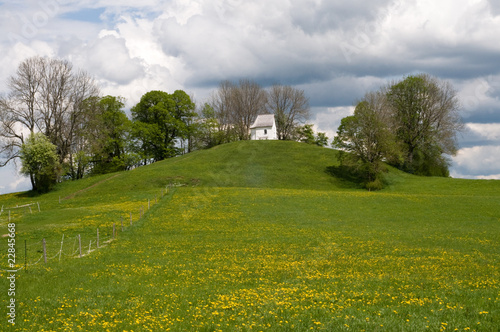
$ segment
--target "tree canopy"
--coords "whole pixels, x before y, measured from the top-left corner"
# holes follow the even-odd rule
[[[383,163],[384,160],[397,160],[399,153],[399,146],[392,132],[387,118],[385,94],[378,92],[376,93],[367,93],[364,98],[356,106],[353,115],[342,119],[335,138],[333,142],[333,146],[341,149],[341,162],[353,169],[363,180],[367,188],[374,187],[380,187],[380,184],[375,185],[375,183],[380,181],[379,177],[384,168]]]
[[[456,137],[457,132],[463,129],[463,124],[459,115],[459,102],[455,91],[451,85],[427,74],[421,74],[414,76],[409,76],[402,80],[391,85],[387,90],[387,97],[397,138],[403,145],[405,156],[404,160],[400,167],[407,172],[424,175],[449,176],[449,163],[445,155],[455,155],[458,149]]]
[[[36,133],[30,135],[20,149],[20,157],[22,164],[21,173],[30,177],[32,185],[34,191],[41,192],[46,192],[50,190],[57,181],[61,173],[61,170],[56,151],[56,146],[50,142],[48,138],[42,133]]]
[[[88,98],[85,103],[85,120],[84,124],[80,129],[80,136],[83,140],[79,156],[81,158],[78,169],[81,174],[85,174],[85,167],[91,167],[90,172],[94,174],[101,174],[129,169],[132,165],[130,134],[131,132],[131,123],[124,111],[124,99],[120,97],[109,96]]]
[[[194,111],[195,105],[184,91],[178,90],[171,94],[161,91],[151,91],[143,95],[139,103],[131,109],[133,120],[133,130],[134,136],[137,142],[136,147],[138,153],[142,154],[143,160],[148,161],[148,160],[157,161],[178,155],[181,151],[180,147],[176,144],[178,140],[187,139],[192,128],[191,123],[192,118],[197,114]]]
[[[325,133],[319,132],[315,134],[311,124],[305,124],[305,125],[295,128],[294,131],[295,132],[293,138],[299,141],[307,144],[316,145],[323,147],[328,146],[328,138]]]
[[[310,114],[309,101],[303,90],[298,89],[288,86],[275,84],[269,89],[267,107],[270,113],[275,115],[277,135],[279,140],[290,140],[295,139],[296,132],[300,124],[305,122],[309,118]]]
[[[0,155],[2,159],[0,167],[19,157],[20,148],[25,141],[24,132],[31,134],[42,132],[56,147],[59,162],[65,165],[69,176],[74,175],[72,160],[77,133],[83,119],[83,102],[90,97],[98,95],[99,89],[94,79],[82,70],[74,71],[70,61],[40,57],[36,56],[25,60],[20,64],[15,74],[7,80],[10,91],[8,96],[0,99]]]
[[[357,104],[353,115],[343,119],[337,133],[333,145],[341,150],[349,153],[346,159],[350,165],[357,169],[363,168],[368,180],[372,182],[379,177],[382,170],[381,163],[385,161],[405,171],[419,175],[436,176],[449,176],[447,155],[454,155],[458,149],[456,138],[456,133],[464,128],[458,113],[459,104],[455,91],[450,84],[425,74],[407,77],[386,87],[382,87],[379,91],[367,93],[364,98]]]

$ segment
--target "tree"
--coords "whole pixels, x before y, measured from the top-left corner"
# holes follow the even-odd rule
[[[95,174],[103,174],[118,171],[125,170],[130,167],[129,162],[128,148],[130,139],[131,123],[123,110],[124,104],[124,99],[120,97],[108,96],[102,97],[95,97],[87,99],[84,106],[85,112],[85,121],[80,129],[79,136],[83,139],[81,156],[86,163],[87,167],[92,166],[91,172]],[[79,167],[79,173],[83,175],[85,172]],[[85,163],[81,166],[85,167]]]
[[[24,136],[20,129],[26,129],[30,133],[34,133],[38,126],[38,122],[40,119],[40,114],[37,101],[40,97],[41,86],[43,78],[41,68],[44,64],[41,58],[30,58],[19,65],[15,76],[10,77],[8,81],[8,86],[11,90],[8,96],[0,98],[0,135],[1,139],[0,154],[3,160],[0,165],[2,167],[8,163],[20,157],[20,149],[25,140]]]
[[[214,109],[209,103],[205,103],[202,109],[199,110],[198,119],[196,124],[195,145],[199,148],[210,148],[215,146],[221,144],[225,143],[228,138],[226,132],[222,129]]]
[[[310,111],[308,98],[305,95],[303,90],[296,89],[290,86],[274,85],[269,89],[267,107],[269,112],[275,115],[278,140],[290,140],[294,138],[294,134],[298,126],[309,118]]]
[[[448,176],[449,163],[443,154],[455,155],[458,150],[458,144],[456,138],[457,132],[463,129],[463,124],[459,115],[459,103],[456,92],[451,85],[426,74],[406,77],[403,81],[392,84],[387,90],[387,96],[396,132],[397,139],[403,144],[405,151],[404,162],[400,165],[404,171],[421,175],[431,175]]]
[[[219,88],[212,96],[210,106],[213,108],[221,130],[225,133],[226,143],[237,139],[242,140],[248,140],[250,137],[250,127],[259,114],[266,114],[267,93],[258,83],[246,79],[240,80],[238,84],[228,81],[224,81],[220,83]]]
[[[90,97],[98,95],[99,90],[95,80],[83,71],[73,71],[72,65],[68,61],[56,59],[33,57],[22,62],[19,66],[15,75],[9,78],[8,85],[10,92],[8,96],[0,99],[0,155],[3,160],[0,164],[0,167],[19,157],[20,148],[24,142],[23,132],[35,133],[40,132],[44,133],[57,148],[58,159],[61,164],[66,163],[70,176],[75,173],[72,169],[73,165],[74,145],[77,138],[77,132],[82,120],[82,102]]]
[[[236,140],[236,131],[233,122],[233,117],[232,113],[233,105],[233,92],[236,87],[234,84],[229,81],[224,81],[219,84],[219,88],[211,96],[208,105],[214,111],[207,114],[216,122],[220,140],[218,140],[217,144],[229,143]]]
[[[187,140],[187,152],[189,153],[193,151],[194,147],[193,143],[194,141],[194,136],[197,130],[197,123],[193,121],[197,115],[195,111],[196,106],[194,102],[192,102],[191,97],[182,90],[176,90],[171,96],[174,102],[175,112],[175,117],[182,121],[178,124],[184,128],[179,131],[179,138],[182,145]]]
[[[322,132],[318,132],[315,140],[315,144],[319,146],[324,147],[328,145],[328,141],[329,139],[326,135],[326,133]]]
[[[21,173],[30,177],[33,189],[33,191],[41,192],[48,192],[54,185],[57,181],[61,173],[61,169],[56,151],[56,146],[50,142],[48,138],[43,133],[37,133],[29,136],[26,141],[22,146],[20,150],[20,156],[22,163]]]
[[[316,136],[312,128],[312,124],[307,124],[297,128],[294,136],[298,141],[303,142],[307,144],[317,145],[323,147],[328,146],[328,138],[325,133],[319,132]]]
[[[131,109],[133,120],[133,129],[136,142],[136,148],[138,152],[142,153],[145,164],[150,160],[157,161],[178,155],[182,151],[176,144],[178,139],[187,139],[191,129],[190,124],[192,118],[196,115],[194,111],[195,107],[190,98],[184,91],[178,90],[171,94],[160,91],[151,91],[143,95],[139,103]]]
[[[233,99],[232,121],[235,126],[238,138],[241,140],[248,140],[250,137],[250,127],[253,123],[258,115],[268,113],[265,107],[267,102],[267,93],[262,89],[260,85],[255,82],[246,79],[244,80],[240,80],[239,85],[233,92]]]
[[[381,189],[381,183],[375,184],[375,181],[380,182],[380,176],[383,169],[383,161],[397,159],[399,151],[395,138],[388,123],[386,108],[387,105],[385,95],[380,92],[375,93],[368,93],[355,107],[354,115],[343,118],[337,132],[337,135],[333,142],[333,146],[341,150],[341,163],[346,165],[352,169],[362,177],[367,188]]]

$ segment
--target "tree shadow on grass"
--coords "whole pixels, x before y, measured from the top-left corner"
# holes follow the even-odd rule
[[[339,166],[330,166],[326,168],[325,172],[338,180],[338,185],[343,188],[355,188],[357,189],[362,188],[365,181],[360,173],[348,166],[341,165]]]
[[[18,198],[32,198],[37,197],[41,195],[43,195],[42,194],[32,190],[28,190],[30,191],[19,192],[15,194],[15,197]]]

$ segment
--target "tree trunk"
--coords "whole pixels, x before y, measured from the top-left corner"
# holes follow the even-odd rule
[[[30,173],[30,179],[32,186],[32,190],[35,191],[37,190],[36,184],[35,177],[33,173]]]

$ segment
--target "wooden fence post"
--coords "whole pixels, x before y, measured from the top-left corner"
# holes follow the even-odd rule
[[[25,270],[27,270],[27,241],[26,239],[24,240],[25,246]]]
[[[83,257],[82,256],[81,243],[81,236],[79,233],[78,237],[79,247],[79,258]]]
[[[113,239],[115,239],[116,235],[116,226],[114,222],[113,224]]]
[[[64,235],[63,233],[61,244],[59,256],[59,261],[60,263],[62,252],[64,238]]]
[[[39,201],[38,203],[37,201],[38,208],[38,212],[41,212],[40,207]]]
[[[124,231],[123,220],[123,215],[121,218],[121,231],[123,232]]]
[[[46,248],[46,241],[44,238],[42,242],[43,246],[43,252],[44,262],[46,265],[47,261]]]

